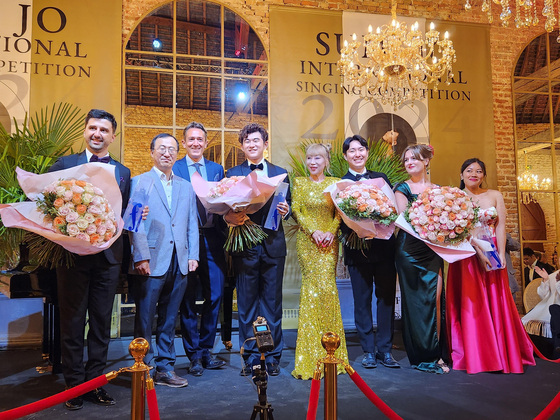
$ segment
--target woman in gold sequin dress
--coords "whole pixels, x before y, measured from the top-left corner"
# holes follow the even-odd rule
[[[336,281],[336,268],[339,246],[337,235],[340,223],[340,218],[330,198],[323,194],[323,190],[340,179],[332,177],[325,177],[324,172],[330,160],[329,148],[322,144],[311,144],[306,151],[306,163],[311,177],[297,177],[294,181],[292,193],[292,205],[293,215],[299,226],[297,234],[297,253],[302,275],[302,283],[300,297],[299,320],[294,369],[292,375],[299,379],[312,379],[316,366],[317,360],[327,355],[321,344],[321,337],[326,332],[331,331],[340,335],[341,345],[334,355],[348,363],[348,357]],[[337,373],[344,373],[344,367],[339,363]]]

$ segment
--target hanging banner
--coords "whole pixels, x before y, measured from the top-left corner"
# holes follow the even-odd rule
[[[68,102],[87,112],[93,108],[103,109],[113,114],[117,120],[121,121],[121,82],[122,2],[110,0],[97,0],[94,9],[85,7],[83,2],[72,0],[33,0],[33,9],[31,48],[31,64],[29,68],[31,75],[31,113],[57,102]],[[120,137],[111,145],[110,152],[120,157]],[[88,23],[92,18],[94,23]]]
[[[442,82],[437,91],[430,89],[428,93],[430,141],[435,151],[435,156],[431,163],[431,180],[437,184],[459,186],[461,165],[467,159],[476,157],[485,162],[489,187],[496,188],[497,184],[494,130],[490,48],[490,30],[488,26],[458,23],[436,22],[436,29],[442,34],[448,31],[456,51],[457,61],[453,66],[454,80],[449,86]]]
[[[393,148],[394,152],[399,154],[410,144],[429,142],[428,110],[427,100],[406,101],[396,110],[389,104],[383,105],[380,100],[368,101],[360,98],[360,89],[347,87],[344,95],[345,137],[358,134],[370,141],[379,141],[387,131],[393,130],[399,133],[396,144]],[[363,48],[363,38],[367,33],[369,24],[375,30],[391,23],[391,17],[387,15],[376,15],[352,12],[343,12],[343,40],[351,41],[354,32],[361,43]],[[424,28],[425,20],[417,18],[407,18],[398,16],[397,20],[409,27],[417,21],[420,28]]]
[[[271,142],[271,155],[274,163],[286,167],[289,161],[288,151],[292,151],[304,139],[313,139],[332,140],[344,137],[343,98],[340,84],[341,80],[336,64],[340,56],[339,51],[341,43],[342,25],[341,12],[334,12],[288,7],[270,6],[270,108],[272,137]]]
[[[18,125],[22,124],[26,114],[29,110],[29,91],[31,67],[31,50],[30,27],[32,15],[31,1],[11,0],[3,0],[0,9],[0,122],[8,132],[15,132],[14,117]]]

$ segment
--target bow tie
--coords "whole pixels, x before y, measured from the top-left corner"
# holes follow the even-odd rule
[[[358,181],[362,179],[362,178],[365,179],[369,179],[369,175],[367,172],[363,174],[357,174],[356,177],[356,181]]]
[[[261,163],[257,165],[253,164],[250,164],[250,167],[251,171],[256,170],[254,169],[262,170],[264,169],[264,165]]]
[[[109,163],[111,158],[109,157],[111,156],[107,156],[100,158],[96,155],[94,153],[91,157],[89,162],[94,162]]]

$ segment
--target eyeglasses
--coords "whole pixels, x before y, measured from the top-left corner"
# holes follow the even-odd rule
[[[167,152],[171,155],[175,155],[177,152],[177,148],[173,147],[169,147],[161,146],[157,148],[157,150],[158,152],[163,155]]]

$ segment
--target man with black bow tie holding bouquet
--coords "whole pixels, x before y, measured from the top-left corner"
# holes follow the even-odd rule
[[[69,268],[65,266],[57,268],[58,301],[60,313],[62,368],[67,387],[73,387],[102,375],[106,364],[110,332],[112,306],[118,283],[123,257],[123,239],[122,234],[109,248],[97,254],[81,256],[76,255],[74,265]],[[111,158],[108,152],[109,145],[114,142],[117,123],[113,115],[103,110],[93,109],[86,116],[84,136],[87,149],[79,153],[59,158],[50,168],[49,172],[67,169],[90,162],[101,162],[115,166],[115,177],[122,195],[122,212],[126,209],[129,197],[131,173],[129,169]],[[115,400],[104,391],[101,387],[84,396],[96,404],[108,406],[115,404]],[[88,360],[84,366],[84,336],[86,311],[89,315],[88,344],[87,348]],[[77,410],[83,407],[83,397],[77,397],[66,402],[65,407],[69,410]]]
[[[252,222],[261,226],[268,237],[252,248],[237,252],[232,252],[234,272],[236,278],[238,298],[239,332],[240,345],[243,345],[245,340],[253,335],[252,324],[260,315],[266,319],[271,330],[275,348],[266,354],[266,365],[269,375],[275,376],[280,373],[279,363],[283,347],[283,339],[281,326],[282,316],[282,287],[286,250],[286,246],[283,228],[280,222],[277,231],[264,227],[269,211],[274,211],[271,207],[274,197],[273,195],[260,210],[252,214],[231,211],[223,217],[230,226],[242,225],[247,215]],[[286,173],[286,182],[288,182],[287,171],[283,168],[276,166],[264,159],[264,151],[268,146],[268,133],[260,124],[250,123],[239,132],[239,141],[247,159],[240,165],[234,167],[227,171],[227,177],[248,175],[254,170],[263,171],[269,178]],[[245,365],[241,372],[242,375],[251,375],[251,366],[258,364],[259,356],[255,341],[248,341],[245,345],[244,361]],[[283,219],[289,218],[291,198],[288,188],[286,200],[278,204],[276,209]]]
[[[395,238],[392,234],[388,240],[380,239],[372,239],[367,241],[368,245],[365,249],[354,249],[345,244],[344,249],[344,259],[349,271],[353,291],[355,323],[364,354],[361,365],[366,368],[376,368],[378,359],[385,367],[396,368],[400,367],[393,357],[391,351],[393,339],[394,323],[394,314],[396,286],[395,249]],[[346,139],[343,144],[343,155],[349,166],[349,171],[341,178],[356,181],[367,179],[381,178],[392,188],[390,181],[384,173],[369,171],[365,168],[369,153],[369,147],[367,141],[359,135],[355,135]],[[377,331],[374,333],[372,314],[372,298],[374,281],[377,306]],[[341,229],[343,235],[348,236],[351,230],[342,222]]]

